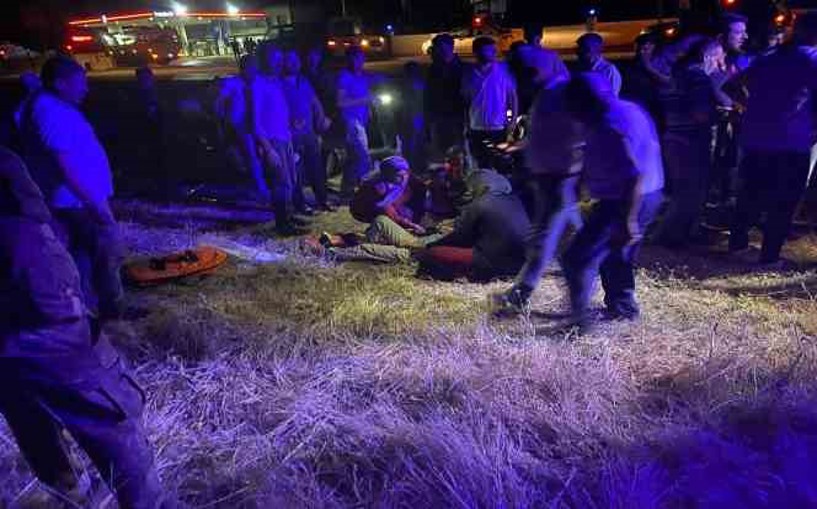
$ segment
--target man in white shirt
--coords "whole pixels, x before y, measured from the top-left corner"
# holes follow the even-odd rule
[[[602,36],[596,33],[588,33],[581,36],[577,41],[577,52],[579,68],[583,72],[594,72],[603,76],[609,81],[611,89],[615,96],[618,97],[622,87],[622,77],[616,66],[602,57],[604,42]]]
[[[489,37],[477,37],[473,43],[473,50],[477,63],[464,73],[462,84],[462,95],[467,106],[469,131],[469,144],[472,156],[480,168],[490,168],[490,155],[486,149],[485,143],[500,143],[505,141],[507,125],[516,118],[518,107],[516,86],[510,73],[505,65],[497,62],[498,53],[495,41]]]
[[[281,234],[288,235],[300,233],[294,224],[298,220],[294,216],[295,212],[306,212],[302,193],[295,193],[299,180],[296,173],[295,155],[290,126],[290,113],[281,78],[283,54],[280,48],[270,43],[265,43],[259,48],[260,64],[262,75],[253,86],[249,88],[254,106],[251,122],[251,128],[260,150],[267,177],[272,187],[276,218],[276,227]]]
[[[607,79],[596,73],[585,73],[573,79],[568,91],[568,107],[587,129],[583,178],[590,195],[596,201],[583,227],[563,256],[562,264],[569,287],[573,317],[580,328],[590,325],[589,308],[597,275],[601,277],[608,317],[615,319],[635,319],[641,314],[635,298],[635,261],[644,231],[654,219],[663,200],[664,175],[659,141],[654,123],[646,112],[636,104],[616,98]]]
[[[60,56],[52,58],[44,64],[41,74],[44,90],[29,101],[21,112],[20,122],[24,154],[34,179],[43,192],[54,217],[55,230],[69,249],[80,272],[86,305],[95,317],[102,320],[114,318],[120,313],[124,295],[119,272],[122,254],[118,230],[109,202],[113,194],[113,180],[107,155],[92,127],[79,108],[88,93],[87,77],[84,68],[72,59]]]

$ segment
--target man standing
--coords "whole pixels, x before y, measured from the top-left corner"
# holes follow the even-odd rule
[[[295,157],[290,126],[290,112],[281,80],[283,60],[283,54],[280,48],[269,42],[259,48],[261,72],[262,76],[246,89],[251,98],[250,102],[253,106],[249,113],[253,133],[261,153],[263,163],[272,185],[277,229],[283,235],[291,235],[299,233],[293,223],[297,220],[294,216],[295,211],[306,212],[300,181],[296,172]]]
[[[763,243],[760,259],[761,264],[774,264],[779,260],[780,252],[788,234],[795,209],[805,190],[810,166],[810,152],[815,140],[815,94],[817,90],[817,13],[808,13],[799,18],[795,27],[794,40],[774,53],[756,60],[739,79],[749,92],[739,143],[745,154],[741,163],[742,186],[738,196],[737,207],[730,237],[730,250],[734,252],[747,250],[749,245],[748,230],[759,221],[762,213],[766,212]]]
[[[337,81],[337,105],[345,130],[345,138],[348,161],[344,169],[341,190],[342,200],[348,201],[359,183],[370,171],[370,162],[367,129],[370,115],[370,109],[373,99],[370,89],[370,80],[364,71],[365,55],[361,47],[351,46],[346,50],[346,59],[347,67],[338,74]]]
[[[596,33],[588,33],[581,36],[577,41],[577,52],[579,68],[580,72],[592,72],[597,73],[603,76],[609,81],[611,89],[616,97],[619,95],[622,87],[622,78],[620,73],[616,66],[602,57],[604,42],[603,37]]]
[[[664,119],[662,101],[667,96],[672,83],[672,65],[668,58],[657,52],[657,41],[655,36],[651,34],[643,34],[638,37],[635,44],[636,54],[632,67],[627,74],[622,95],[625,99],[630,100],[638,104],[648,111],[659,128],[664,128]]]
[[[608,317],[615,319],[635,319],[641,314],[635,298],[635,260],[645,230],[654,219],[662,202],[664,180],[660,146],[655,126],[645,111],[636,104],[617,99],[607,79],[598,73],[586,73],[572,80],[568,94],[572,112],[581,120],[588,132],[585,159],[584,181],[590,194],[596,201],[584,225],[564,255],[563,266],[569,289],[574,322],[582,329],[590,325],[590,304],[596,277],[601,275]]]
[[[55,231],[69,249],[80,272],[85,303],[94,316],[102,321],[118,317],[123,304],[124,294],[119,272],[122,257],[118,228],[109,204],[113,191],[113,180],[107,156],[91,125],[79,109],[88,92],[86,70],[72,59],[60,56],[49,59],[44,65],[41,72],[44,91],[30,100],[21,116],[21,129],[25,154],[35,181],[43,192],[54,217]]]
[[[726,51],[727,70],[732,76],[747,69],[752,64],[752,57],[745,52],[745,46],[749,39],[747,25],[747,20],[744,16],[733,14],[728,14],[723,18],[722,23],[721,41]]]
[[[492,38],[483,36],[475,39],[473,43],[473,50],[477,63],[463,75],[462,94],[468,108],[469,134],[469,148],[479,168],[490,168],[490,156],[485,143],[500,143],[506,140],[507,125],[517,117],[518,105],[515,82],[505,65],[497,62],[498,54],[495,42]]]
[[[428,71],[424,96],[424,108],[434,150],[437,155],[445,154],[447,150],[454,146],[462,146],[465,116],[463,100],[461,94],[463,70],[462,64],[454,51],[454,38],[448,34],[438,34],[432,41],[431,55],[432,63]]]
[[[65,449],[62,430],[67,431],[92,460],[102,478],[117,496],[120,507],[152,509],[163,507],[163,493],[154,465],[154,458],[140,422],[145,397],[113,351],[110,362],[103,362],[94,349],[78,274],[72,260],[49,227],[50,215],[39,190],[28,175],[22,161],[6,149],[0,148],[0,308],[0,385],[0,409],[16,439],[22,453],[37,478],[62,500],[66,506],[85,507],[90,497],[79,484]]]
[[[296,50],[290,50],[285,53],[284,66],[285,73],[283,84],[290,112],[290,123],[295,151],[300,157],[298,180],[310,185],[314,193],[317,207],[322,210],[329,210],[327,199],[327,182],[326,167],[321,160],[320,137],[319,133],[328,129],[331,123],[326,116],[315,91],[305,76],[301,74],[301,60]],[[303,192],[296,189],[296,195]]]

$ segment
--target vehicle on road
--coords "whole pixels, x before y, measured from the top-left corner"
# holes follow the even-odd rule
[[[326,43],[327,54],[331,57],[343,57],[347,48],[354,46],[360,46],[366,54],[367,59],[390,58],[389,44],[385,34],[381,34],[365,31],[360,20],[356,18],[344,17],[331,19],[328,24]]]
[[[524,31],[520,28],[507,28],[501,27],[494,23],[487,16],[475,16],[472,21],[472,27],[447,32],[454,37],[455,45],[455,53],[462,55],[468,55],[472,54],[472,46],[475,38],[481,36],[487,36],[491,37],[496,41],[498,50],[503,53],[507,53],[515,42],[520,42],[524,40]],[[433,34],[427,40],[422,43],[421,50],[423,54],[429,54],[431,49],[433,38],[438,34]]]

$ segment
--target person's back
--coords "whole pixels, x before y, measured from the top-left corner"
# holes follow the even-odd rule
[[[744,78],[749,95],[741,133],[741,144],[745,149],[769,151],[809,151],[813,143],[816,125],[814,120],[815,104],[813,95],[817,88],[817,53],[810,47],[789,45],[770,55],[755,60],[753,64],[746,72]]]
[[[625,195],[626,182],[640,177],[642,181],[641,193],[646,194],[661,190],[664,184],[664,177],[661,156],[661,148],[655,126],[648,114],[638,105],[629,101],[613,99],[609,102],[609,107],[600,126],[591,132],[587,143],[585,165],[585,183],[592,197],[599,199],[624,200],[630,198]]]

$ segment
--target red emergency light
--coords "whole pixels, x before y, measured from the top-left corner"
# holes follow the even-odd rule
[[[475,16],[472,21],[472,22],[474,28],[479,28],[483,26],[484,24],[484,18],[481,16]]]
[[[89,42],[93,41],[93,37],[89,35],[73,35],[75,36],[71,36],[71,41],[74,42]]]

